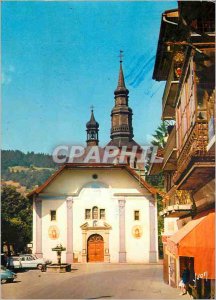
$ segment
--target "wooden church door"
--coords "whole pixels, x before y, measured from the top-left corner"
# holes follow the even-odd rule
[[[88,248],[87,246],[88,252],[88,262],[103,262],[104,260],[104,243],[103,238],[102,236],[98,234],[93,234],[95,235],[91,235],[88,240]]]

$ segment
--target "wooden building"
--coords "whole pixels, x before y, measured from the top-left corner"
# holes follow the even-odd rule
[[[162,119],[171,124],[168,128],[169,133],[166,145],[163,151],[163,162],[160,169],[164,173],[166,194],[163,199],[164,208],[160,213],[164,218],[164,232],[163,236],[164,256],[164,281],[174,287],[178,286],[183,266],[187,264],[190,269],[190,290],[196,298],[214,297],[214,223],[215,159],[215,113],[214,109],[215,101],[215,10],[214,3],[205,1],[179,1],[177,9],[166,11],[162,14],[162,18],[153,78],[158,81],[166,81],[162,102]],[[159,168],[152,166],[150,170],[155,170]]]

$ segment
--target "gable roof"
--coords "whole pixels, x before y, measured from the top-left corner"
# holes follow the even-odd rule
[[[91,168],[96,169],[94,168],[101,169],[123,169],[125,170],[133,177],[145,188],[153,195],[157,194],[161,194],[161,192],[154,187],[149,184],[137,174],[137,172],[128,165],[124,164],[115,164],[117,165],[111,164],[105,164],[93,163],[89,164],[89,163],[67,163],[63,165],[51,176],[40,186],[28,194],[27,197],[31,197],[35,194],[38,194],[42,192],[50,183],[54,181],[57,176],[66,169],[75,169],[73,168],[80,169],[84,169],[88,168],[89,169]]]

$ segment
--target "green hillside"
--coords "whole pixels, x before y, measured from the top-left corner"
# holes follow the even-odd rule
[[[41,185],[48,177],[52,175],[57,168],[57,165],[53,161],[51,155],[40,153],[29,152],[26,154],[18,150],[2,150],[1,155],[1,167],[2,181],[6,181],[11,180],[17,182],[19,182],[22,186],[26,186],[27,189],[31,190],[37,185]]]

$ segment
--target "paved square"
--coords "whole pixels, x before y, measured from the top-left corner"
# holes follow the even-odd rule
[[[44,273],[37,270],[32,270],[18,274],[17,280],[13,283],[6,284],[2,284],[2,298],[5,299],[103,299],[107,298],[118,299],[189,299],[189,295],[183,296],[179,296],[179,290],[171,287],[163,283],[162,274],[162,264],[156,264],[140,265],[132,264],[96,264],[77,264],[73,265],[73,270],[69,273],[56,274],[48,273]]]

